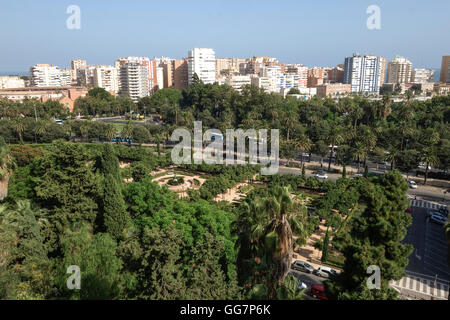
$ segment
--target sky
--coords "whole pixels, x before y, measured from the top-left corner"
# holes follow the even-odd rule
[[[354,53],[381,55],[389,60],[398,55],[404,56],[412,62],[414,67],[440,68],[442,55],[450,55],[450,0],[296,0],[271,1],[261,0],[201,0],[179,1],[130,0],[126,1],[108,0],[1,0],[0,5],[0,73],[16,72],[27,72],[31,66],[37,63],[46,63],[68,68],[72,59],[86,59],[89,64],[112,64],[120,56],[137,56],[183,58],[192,47],[206,47],[215,49],[217,57],[231,57],[272,56],[285,63],[301,63],[309,66],[335,66]],[[367,8],[371,5],[378,5],[381,11],[381,30],[371,30],[367,29]],[[67,29],[66,22],[70,15],[65,12],[70,5],[78,5],[81,11],[81,30]]]

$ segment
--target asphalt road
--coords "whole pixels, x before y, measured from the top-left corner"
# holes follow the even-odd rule
[[[413,221],[403,242],[414,246],[414,251],[409,258],[409,263],[405,271],[418,273],[432,277],[438,276],[438,279],[450,281],[450,270],[446,260],[447,256],[447,241],[442,226],[432,222],[425,216],[428,209],[424,208],[412,207],[413,213]]]
[[[417,199],[437,202],[441,204],[448,205],[450,204],[450,194],[445,194],[443,193],[446,189],[433,186],[429,186],[419,185],[418,189],[409,189],[407,193],[411,198],[417,197]],[[279,170],[279,174],[288,174],[301,175],[301,169],[297,168],[288,167],[284,167],[280,166]],[[330,181],[335,181],[343,176],[341,174],[331,173],[327,173]],[[306,170],[306,177],[313,177],[314,175],[311,170]],[[324,164],[324,171],[326,171],[326,167]]]

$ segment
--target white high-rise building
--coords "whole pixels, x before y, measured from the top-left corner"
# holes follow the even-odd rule
[[[385,58],[378,56],[373,56],[367,55],[361,56],[358,54],[354,54],[353,57],[348,57],[345,59],[344,72],[344,84],[352,84],[352,93],[357,93],[378,94],[382,85],[383,85],[385,76],[385,68],[386,62]]]
[[[267,89],[268,92],[280,92],[281,84],[281,67],[277,65],[272,65],[274,66],[265,66],[261,68],[260,73],[260,77],[267,78],[269,79],[269,86]]]
[[[286,65],[285,72],[287,73],[285,74],[296,75],[296,81],[298,81],[298,86],[295,88],[306,88],[308,83],[308,67],[305,66],[300,64],[293,64],[289,65]]]
[[[435,70],[429,69],[423,69],[419,68],[413,70],[411,76],[411,83],[421,83],[434,82],[434,80]]]
[[[69,86],[71,83],[71,76],[69,71],[63,70],[56,66],[51,66],[47,64],[37,64],[30,68],[31,76],[31,82],[32,86],[43,87],[48,87]]]
[[[195,73],[203,83],[208,84],[213,84],[215,81],[215,70],[216,66],[215,51],[209,48],[195,48],[188,52],[188,85],[192,84],[194,75]]]
[[[162,66],[158,66],[157,68],[156,66],[156,73],[157,85],[158,89],[163,89],[164,87],[164,68]]]
[[[151,95],[156,85],[155,81],[156,73],[156,66],[155,61],[145,57],[129,57],[127,58],[122,58],[118,59],[120,68],[119,71],[119,94],[122,96],[129,96],[133,101],[137,101],[140,98]]]
[[[95,87],[99,87],[104,89],[107,91],[117,93],[119,92],[119,84],[118,71],[115,67],[107,65],[98,65],[94,70],[93,83]]]
[[[87,65],[87,64],[86,60],[83,60],[80,59],[76,60],[72,60],[71,63],[71,67],[73,70],[86,69]]]
[[[393,83],[398,84],[405,83],[409,83],[411,79],[412,63],[404,57],[397,56],[394,60],[389,61],[388,66],[388,70],[387,83]]]

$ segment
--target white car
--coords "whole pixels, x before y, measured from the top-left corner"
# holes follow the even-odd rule
[[[328,267],[322,266],[321,265],[318,269],[313,272],[313,274],[324,278],[328,278],[337,276],[338,274],[335,270]]]
[[[425,163],[420,163],[418,167],[420,169],[426,170],[426,168],[427,168]],[[433,168],[430,166],[428,166],[428,170],[430,170]]]
[[[307,289],[307,285],[303,282],[300,280],[298,282],[297,289],[300,290]]]
[[[328,175],[324,172],[319,172],[315,174],[315,176],[317,179],[321,179],[325,180],[328,179]]]
[[[415,181],[409,181],[408,184],[409,182],[409,187],[412,189],[417,189],[418,187]]]
[[[431,218],[431,221],[438,224],[443,225],[447,222],[447,218],[439,214],[432,214],[430,220]]]

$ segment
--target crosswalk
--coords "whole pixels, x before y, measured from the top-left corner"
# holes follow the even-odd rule
[[[438,299],[448,299],[449,291],[449,285],[438,281],[435,287],[435,281],[415,276],[407,276],[398,281],[391,280],[390,286],[399,290],[403,292],[404,290],[408,292],[408,296],[414,296],[417,298],[427,299],[431,299],[431,297]]]
[[[411,206],[414,207],[418,207],[430,209],[438,210],[442,207],[444,207],[443,205],[439,205],[439,204],[426,201],[422,200],[410,200]]]

